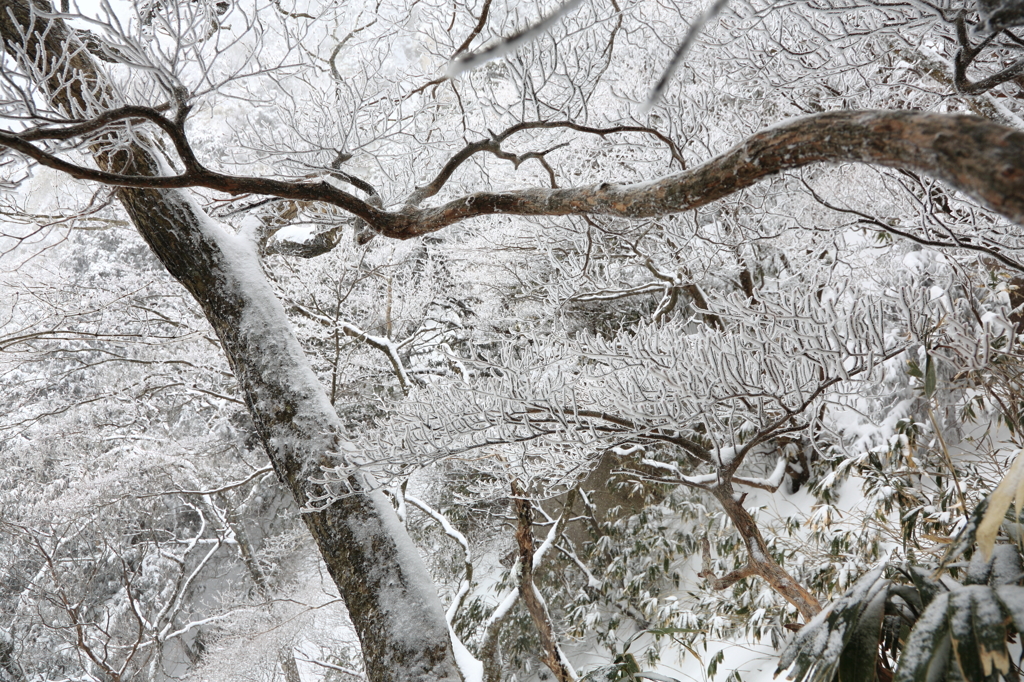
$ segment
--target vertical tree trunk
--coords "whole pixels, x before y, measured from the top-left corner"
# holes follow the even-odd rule
[[[338,457],[354,460],[353,446],[341,440],[339,419],[308,363],[280,303],[261,269],[254,246],[229,233],[209,218],[184,191],[122,188],[116,193],[136,227],[166,268],[197,300],[220,339],[258,433],[280,479],[288,486],[301,508],[311,500],[310,477],[339,462]],[[461,679],[453,655],[447,625],[438,596],[417,551],[387,499],[362,475],[355,473],[347,480],[351,493],[317,512],[302,515],[346,604],[359,636],[369,680],[423,682]],[[21,66],[31,73],[35,63],[51,75],[44,85],[56,104],[72,116],[89,113],[88,102],[112,100],[92,59],[60,19],[43,19],[37,12],[53,11],[40,0],[0,0],[0,36],[9,55],[18,60],[19,48],[30,63]],[[126,150],[123,144],[116,153],[100,147],[93,149],[99,167],[142,175],[156,175],[160,165],[150,151],[135,143]]]

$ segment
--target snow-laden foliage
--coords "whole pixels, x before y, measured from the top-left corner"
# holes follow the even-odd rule
[[[836,166],[788,173],[686,214],[631,221],[583,215],[541,218],[489,216],[408,241],[389,241],[337,206],[194,189],[199,205],[255,245],[316,374],[360,456],[317,476],[325,505],[356,469],[374,475],[424,554],[464,656],[479,658],[490,679],[542,679],[548,635],[579,672],[619,679],[660,679],[692,664],[723,680],[733,659],[711,654],[717,640],[791,644],[798,677],[828,679],[874,651],[888,671],[901,651],[915,652],[898,672],[912,680],[927,659],[959,665],[967,679],[1006,672],[998,627],[973,644],[961,635],[972,612],[987,626],[1020,610],[1019,575],[998,586],[952,586],[927,609],[907,601],[919,565],[931,567],[1006,469],[1021,441],[1022,229],[915,172]],[[61,10],[109,77],[109,92],[85,81],[83,111],[65,112],[7,55],[0,108],[5,129],[77,119],[119,105],[148,106],[181,119],[192,150],[215,172],[331,184],[382,208],[431,206],[486,190],[642,182],[696,166],[758,129],[797,115],[850,107],[973,113],[1020,129],[1020,48],[1011,5],[732,2],[705,27],[648,117],[638,108],[705,7],[688,2],[579,4],[532,41],[500,50],[504,57],[446,79],[451,60],[520,32],[556,9],[556,4],[405,2],[159,2]],[[105,190],[65,179],[4,149],[0,290],[0,634],[0,680],[17,665],[27,679],[358,679],[363,673],[352,634],[256,437],[218,342],[192,301],[171,285]],[[149,143],[167,152],[169,174],[187,165],[167,131],[133,119],[51,148],[86,165],[91,145]],[[799,618],[836,599],[793,640]],[[521,598],[532,588],[542,599],[546,621]],[[942,658],[942,642],[963,643],[965,655]],[[528,534],[536,540],[532,570],[524,570]],[[523,498],[528,498],[534,524],[521,526]]]

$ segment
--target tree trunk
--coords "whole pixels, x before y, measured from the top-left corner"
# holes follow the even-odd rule
[[[722,506],[742,537],[748,552],[748,562],[747,567],[750,573],[758,575],[767,581],[774,591],[782,596],[797,609],[806,623],[821,611],[821,605],[813,595],[781,567],[772,556],[759,530],[755,521],[736,496],[731,483],[726,482],[715,487],[712,492]]]
[[[204,213],[184,191],[120,188],[116,194],[142,236],[168,270],[198,301],[220,340],[260,437],[280,479],[288,486],[301,508],[311,502],[311,477],[343,461],[354,464],[354,448],[340,438],[342,424],[309,365],[284,312],[262,270],[253,245],[227,232]],[[346,604],[360,639],[369,680],[422,682],[460,679],[439,598],[415,547],[388,501],[365,476],[354,472],[347,481],[350,493],[320,510],[302,515]],[[0,32],[7,52],[33,74],[33,65],[42,65],[50,75],[45,85],[53,100],[71,116],[86,112],[90,102],[108,102],[112,99],[93,61],[60,19],[43,19],[38,13],[52,10],[40,0],[0,0]],[[160,163],[147,148],[134,144],[115,152],[97,146],[93,151],[100,168],[156,176]],[[20,35],[28,35],[28,45],[21,45]]]

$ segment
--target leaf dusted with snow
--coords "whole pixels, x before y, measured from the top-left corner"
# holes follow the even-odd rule
[[[881,638],[881,629],[887,600],[889,595],[888,584],[881,585],[882,581],[877,581],[872,592],[866,597],[867,603],[860,613],[852,634],[847,643],[840,658],[838,670],[838,682],[873,682],[875,675],[875,662],[878,656],[879,642]]]
[[[940,567],[944,567],[957,559],[975,545],[978,531],[986,514],[989,504],[989,497],[979,502],[963,527],[946,550],[940,563]]]
[[[1019,588],[1004,587],[995,589],[986,585],[966,585],[937,597],[921,616],[910,634],[895,678],[895,682],[928,682],[939,679],[959,679],[981,682],[997,682],[1002,679],[1012,679],[1010,656],[1006,646],[1007,628],[1012,612],[1006,605],[1007,601],[1015,603],[1019,612],[1020,597]]]
[[[995,588],[996,596],[1011,619],[1014,626],[1019,633],[1024,633],[1024,587],[1013,585],[1003,585]]]
[[[855,672],[858,664],[874,674],[874,660],[877,656],[879,631],[885,603],[891,582],[882,576],[883,568],[876,568],[861,577],[847,593],[835,600],[815,618],[801,628],[795,639],[782,654],[776,675],[789,668],[787,679],[797,682],[830,682],[838,669],[846,674],[843,680],[872,679],[860,677],[861,673]],[[866,667],[863,657],[858,661],[852,656],[864,657],[866,652],[871,652],[870,665]],[[847,658],[847,646],[854,648]],[[873,632],[873,645],[870,640]]]
[[[904,652],[900,660],[900,665],[895,677],[895,682],[928,682],[939,679],[946,667],[949,655],[949,631],[946,615],[949,599],[948,593],[943,593],[935,598],[920,617],[910,635]]]

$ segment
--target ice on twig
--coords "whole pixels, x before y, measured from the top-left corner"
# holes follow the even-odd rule
[[[560,20],[579,6],[583,0],[570,0],[561,6],[554,12],[537,23],[512,36],[507,38],[496,44],[479,51],[462,55],[450,62],[447,73],[449,78],[454,78],[487,62],[495,60],[513,52],[522,46],[534,40],[550,30]]]

